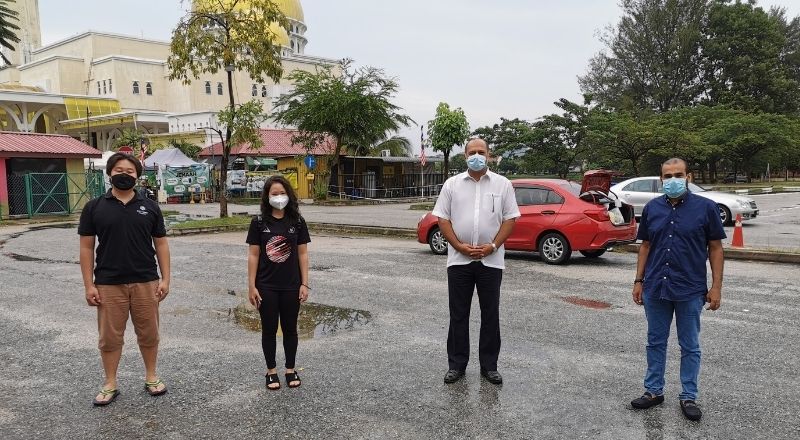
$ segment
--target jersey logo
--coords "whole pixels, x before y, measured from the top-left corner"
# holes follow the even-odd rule
[[[149,214],[149,213],[145,207],[146,206],[141,205],[140,206],[137,211],[138,214],[143,215],[145,216]]]
[[[289,228],[288,232],[289,234],[293,234],[296,233],[296,230],[294,226],[293,226]]]

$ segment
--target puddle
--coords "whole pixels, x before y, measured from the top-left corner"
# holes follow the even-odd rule
[[[164,216],[165,226],[168,228],[172,226],[191,221],[200,220],[205,220],[214,218],[216,217],[205,215],[176,214],[174,214]]]
[[[345,330],[349,330],[366,325],[373,319],[370,312],[359,310],[342,308],[314,303],[306,303],[301,306],[298,322],[298,334],[300,339],[308,339],[328,335]],[[247,303],[243,303],[228,312],[228,316],[239,325],[249,330],[257,332],[261,332],[261,321],[259,313]],[[282,332],[279,326],[278,335]]]
[[[333,267],[320,265],[312,265],[309,269],[315,271],[326,272],[332,271],[335,269]]]
[[[587,299],[574,296],[570,296],[568,297],[562,297],[562,301],[563,300],[568,303],[585,307],[598,310],[607,309],[611,308],[612,304],[602,301]]]
[[[4,253],[4,255],[17,261],[26,262],[52,263],[63,264],[79,264],[79,262],[73,261],[57,260],[42,258],[40,258],[12,253]]]

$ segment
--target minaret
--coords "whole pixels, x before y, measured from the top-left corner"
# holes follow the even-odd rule
[[[41,33],[38,0],[17,0],[6,4],[9,8],[18,12],[18,21],[15,22],[20,29],[16,31],[16,35],[20,39],[20,43],[13,43],[14,51],[3,48],[3,53],[9,58],[14,66],[18,66],[32,61],[32,51],[41,47]]]

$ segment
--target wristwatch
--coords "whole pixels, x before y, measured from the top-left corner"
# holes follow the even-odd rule
[[[491,243],[490,243],[493,249],[493,253],[497,251],[497,247],[493,242]]]
[[[634,280],[634,284],[641,283],[645,282],[643,278],[639,278]]]

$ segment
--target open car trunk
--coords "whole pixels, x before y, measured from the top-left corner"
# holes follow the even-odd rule
[[[633,206],[622,202],[614,193],[610,191],[612,175],[611,171],[603,170],[592,170],[584,173],[579,198],[587,202],[597,205],[603,205],[607,210],[612,223],[616,226],[621,226],[630,224],[634,216],[634,211]]]

